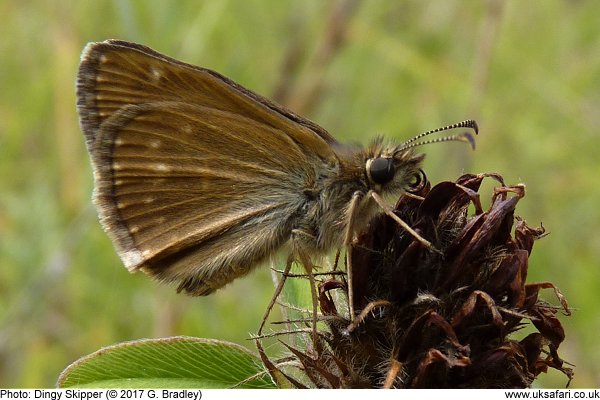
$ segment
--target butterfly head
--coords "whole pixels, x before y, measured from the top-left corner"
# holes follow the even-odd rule
[[[402,150],[397,147],[387,147],[381,146],[380,141],[376,141],[369,149],[365,163],[365,169],[368,183],[372,190],[383,193],[413,192],[418,191],[428,182],[425,174],[421,168],[422,163],[425,157],[425,154],[416,154],[410,149]]]
[[[466,132],[425,140],[421,140],[426,136],[440,132],[460,128],[467,128],[473,130],[477,135],[478,131],[477,123],[473,120],[466,121],[421,133],[397,146],[384,146],[381,139],[377,139],[368,149],[366,153],[365,169],[370,188],[378,192],[391,193],[404,192],[419,192],[427,183],[427,178],[421,167],[425,154],[414,154],[414,148],[420,146],[433,143],[452,141],[468,142],[474,149],[475,143],[473,136],[470,132]]]

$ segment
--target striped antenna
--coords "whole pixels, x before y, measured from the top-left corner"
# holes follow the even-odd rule
[[[421,133],[399,145],[394,152],[399,152],[411,148],[427,144],[451,141],[460,141],[469,143],[475,150],[475,141],[473,136],[470,132],[465,132],[460,134],[452,135],[434,139],[418,142],[418,140],[434,133],[461,128],[470,128],[478,135],[478,126],[475,120],[466,120],[461,122],[432,130]]]

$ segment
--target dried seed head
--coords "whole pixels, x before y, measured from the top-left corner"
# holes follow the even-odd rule
[[[476,388],[527,388],[539,374],[553,368],[562,371],[570,380],[573,373],[558,356],[557,349],[566,336],[557,317],[558,309],[538,299],[539,290],[553,288],[565,315],[570,315],[568,304],[558,289],[551,283],[526,283],[528,260],[534,241],[544,236],[544,228],[531,228],[514,214],[516,205],[525,193],[524,185],[506,186],[498,174],[462,175],[456,182],[443,182],[433,187],[423,187],[416,197],[402,197],[395,206],[396,214],[443,252],[439,255],[424,248],[390,218],[383,215],[372,221],[367,232],[360,236],[349,255],[353,261],[354,308],[359,314],[352,324],[342,312],[346,307],[329,294],[336,290],[347,293],[347,284],[336,277],[321,284],[319,296],[321,312],[325,316],[328,329],[314,346],[318,352],[290,349],[299,362],[309,384],[319,387]],[[498,181],[489,210],[482,210],[478,193],[482,180],[489,177]],[[538,331],[519,340],[513,334],[530,321]],[[468,215],[470,203],[474,205],[475,215]]]

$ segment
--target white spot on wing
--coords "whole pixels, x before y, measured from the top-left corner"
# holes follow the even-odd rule
[[[144,262],[144,257],[142,253],[137,249],[133,249],[122,253],[121,258],[126,268],[130,271],[132,271]],[[148,254],[150,252],[146,251],[144,253]]]
[[[159,69],[155,67],[152,67],[151,69],[152,77],[154,81],[154,82],[158,82],[160,79],[162,75],[162,71]]]
[[[106,55],[105,56],[104,54],[100,56],[99,59],[100,63],[106,63],[108,61]]]
[[[155,149],[159,148],[161,145],[161,141],[159,140],[154,140],[150,142],[150,146]]]
[[[154,167],[155,170],[161,172],[166,172],[171,171],[171,169],[168,165],[161,163],[157,163],[159,164],[155,164]]]

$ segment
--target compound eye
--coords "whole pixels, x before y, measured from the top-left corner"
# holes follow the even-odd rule
[[[413,175],[412,180],[409,184],[407,189],[405,189],[409,192],[414,193],[421,191],[427,184],[427,177],[423,170],[421,169],[420,169]]]
[[[369,166],[369,174],[373,182],[379,184],[384,184],[390,181],[394,178],[395,173],[395,169],[393,161],[391,158],[385,158],[380,157],[373,159]]]

